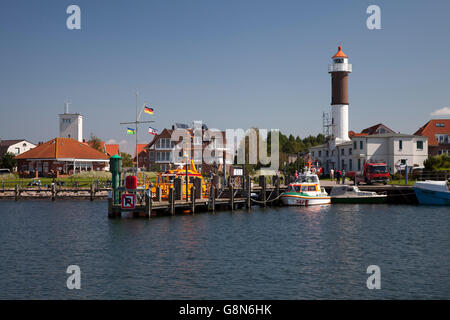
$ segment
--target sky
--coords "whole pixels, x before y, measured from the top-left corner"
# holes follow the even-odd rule
[[[189,123],[197,119],[207,123],[210,128],[226,129],[255,127],[280,130],[284,133],[304,137],[322,132],[322,113],[331,111],[331,82],[327,67],[340,44],[354,67],[349,79],[349,129],[357,132],[380,122],[398,132],[413,133],[432,117],[450,117],[450,1],[442,0],[420,1],[373,1],[198,0],[188,1],[164,0],[158,1],[48,0],[0,0],[0,139],[23,138],[35,143],[52,139],[59,134],[58,114],[64,112],[64,102],[68,97],[71,102],[70,111],[84,115],[84,136],[87,140],[93,134],[110,143],[121,143],[121,151],[132,152],[135,137],[126,134],[126,126],[119,123],[135,119],[135,92],[139,91],[139,106],[150,103],[155,110],[154,115],[142,115],[140,120],[154,120],[152,127],[162,130],[176,122]],[[66,28],[67,6],[77,4],[81,10],[81,30],[70,30]],[[368,30],[366,8],[373,3],[381,8],[381,30]],[[138,142],[147,143],[154,137],[146,133],[146,127],[142,126]]]

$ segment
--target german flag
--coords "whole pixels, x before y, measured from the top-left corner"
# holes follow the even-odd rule
[[[154,109],[148,106],[145,106],[144,108],[144,112],[148,114],[152,114],[154,113]]]

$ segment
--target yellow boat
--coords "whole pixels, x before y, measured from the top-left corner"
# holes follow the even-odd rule
[[[186,191],[186,185],[185,181],[186,177],[186,167],[166,171],[162,173],[158,173],[155,183],[151,184],[152,195],[155,195],[157,187],[159,186],[161,190],[161,198],[167,200],[169,193],[169,189],[174,186],[174,181],[177,177],[181,179],[182,189],[182,199],[186,199],[186,193],[190,198],[191,189],[194,184],[194,178],[200,178],[202,182],[202,197],[207,197],[207,186],[205,181],[203,177],[200,172],[196,168],[194,163],[192,159],[190,162],[190,167],[187,171],[188,181]],[[146,189],[150,188],[149,184]]]

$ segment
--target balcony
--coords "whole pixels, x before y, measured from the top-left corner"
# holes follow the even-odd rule
[[[334,63],[328,65],[328,72],[334,72],[345,71],[351,73],[352,71],[352,64],[344,63]]]

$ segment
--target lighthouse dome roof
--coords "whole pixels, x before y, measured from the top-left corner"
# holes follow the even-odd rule
[[[348,56],[343,53],[342,48],[341,46],[338,46],[338,52],[331,58],[348,58]]]

